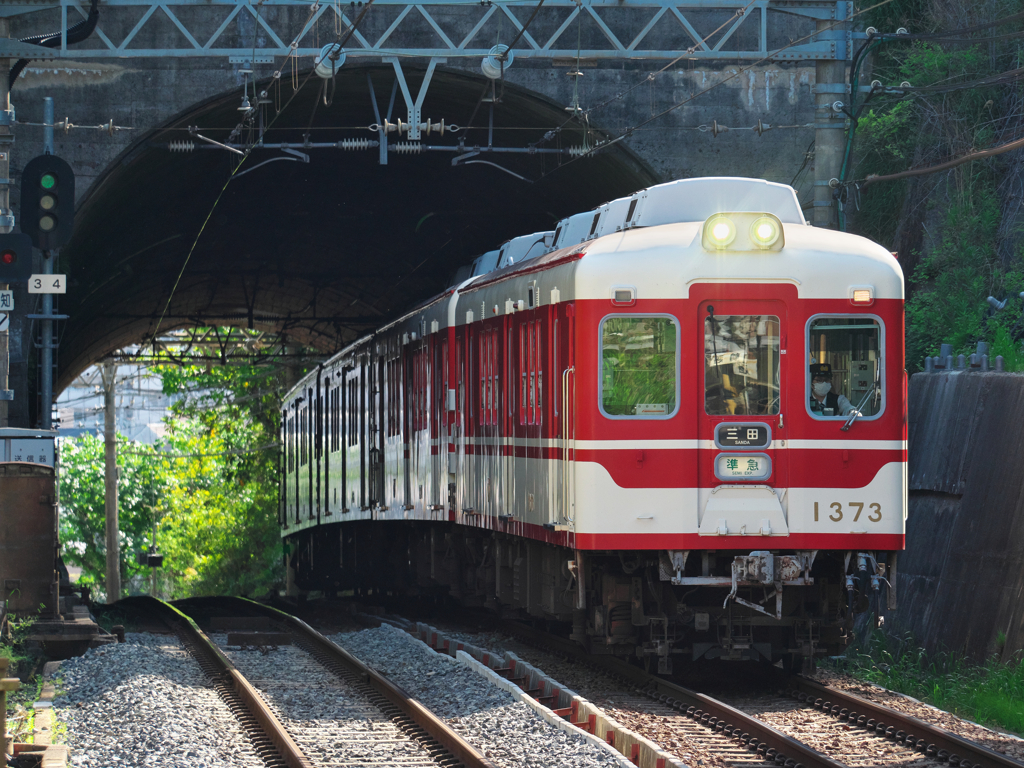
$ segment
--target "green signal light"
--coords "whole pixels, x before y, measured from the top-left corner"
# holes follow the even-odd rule
[[[56,185],[57,181],[56,177],[52,174],[46,173],[41,178],[40,183],[43,188],[48,190],[53,188]]]

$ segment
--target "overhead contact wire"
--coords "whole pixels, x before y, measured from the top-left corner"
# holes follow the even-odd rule
[[[167,313],[181,279],[199,241],[224,193],[251,153],[257,147],[255,143],[247,149],[218,193],[191,246],[155,328],[153,332],[154,339],[158,332]],[[282,108],[267,125],[267,130],[277,121],[304,87],[316,70],[312,68]],[[375,0],[366,0],[362,10],[343,40],[339,39],[338,43],[343,47],[355,32]],[[303,26],[304,29],[315,12],[316,4],[311,9],[309,17]],[[293,51],[297,47],[298,38],[291,43]],[[297,63],[293,62],[293,69],[297,67]],[[281,75],[279,70],[276,75]]]
[[[855,12],[845,19],[835,22],[824,28],[797,39],[745,67],[738,69],[732,74],[683,100],[675,103],[661,112],[635,125],[628,128],[619,135],[596,146],[582,153],[556,168],[558,170],[574,163],[598,150],[602,150],[631,136],[633,132],[662,117],[734,79],[753,68],[773,60],[777,56],[784,51],[843,24],[847,24],[855,18],[868,12],[893,2],[895,0],[881,0],[881,2]],[[541,178],[549,176],[551,172],[542,174]]]

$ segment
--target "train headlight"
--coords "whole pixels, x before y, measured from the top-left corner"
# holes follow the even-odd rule
[[[781,228],[776,220],[766,216],[762,216],[754,221],[750,227],[750,239],[757,247],[768,249],[777,242],[781,233]]]
[[[736,228],[732,220],[725,216],[720,215],[709,219],[705,222],[704,231],[705,239],[712,247],[720,249],[728,247],[736,238]]]
[[[781,222],[778,217],[768,212],[760,211],[730,212],[724,211],[713,215],[704,222],[702,230],[702,246],[705,250],[722,253],[761,251],[781,251],[785,244],[785,234]]]

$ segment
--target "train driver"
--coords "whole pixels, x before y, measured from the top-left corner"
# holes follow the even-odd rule
[[[856,409],[851,402],[844,395],[832,392],[832,369],[830,363],[815,363],[810,365],[811,385],[811,391],[810,408],[812,412],[824,416],[847,416]]]

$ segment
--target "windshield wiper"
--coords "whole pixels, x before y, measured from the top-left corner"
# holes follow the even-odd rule
[[[856,419],[861,415],[860,410],[864,408],[870,398],[879,387],[879,382],[876,380],[855,409],[851,413],[848,419],[841,428],[841,431],[848,431]]]

